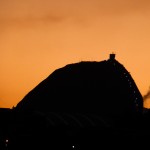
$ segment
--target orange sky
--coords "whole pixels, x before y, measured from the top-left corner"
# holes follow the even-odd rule
[[[128,71],[130,72],[142,94],[145,94],[149,88],[150,84],[150,4],[150,0],[0,0],[0,82],[0,107],[13,107],[32,89],[40,82],[56,69],[67,64],[87,60],[92,60],[101,61],[107,59],[109,54],[113,51],[117,53],[116,59],[125,66]],[[146,107],[150,107],[150,100],[146,100],[145,105]]]

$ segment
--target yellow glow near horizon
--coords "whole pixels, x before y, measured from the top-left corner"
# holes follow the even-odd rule
[[[143,96],[146,93],[150,85],[150,63],[149,59],[150,55],[150,46],[149,42],[150,38],[150,8],[150,1],[146,0],[125,0],[104,0],[75,0],[54,0],[20,0],[0,0],[0,68],[1,72],[0,81],[0,107],[13,107],[32,89],[40,82],[56,69],[64,66],[67,64],[86,60],[93,61],[101,61],[107,59],[109,54],[113,51],[117,54],[116,58],[131,74]],[[145,103],[145,107],[150,107],[150,102],[148,99]]]

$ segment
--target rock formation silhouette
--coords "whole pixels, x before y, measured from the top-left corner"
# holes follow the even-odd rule
[[[103,115],[122,115],[133,114],[138,112],[142,112],[143,106],[143,101],[142,96],[139,91],[135,83],[130,74],[123,65],[118,62],[115,58],[115,54],[110,54],[110,58],[107,60],[99,62],[82,62],[68,65],[55,71],[47,78],[43,81],[25,96],[18,104],[16,108],[19,111],[24,111],[60,112],[74,113],[75,112],[88,112],[95,113]]]
[[[111,144],[111,148],[120,149],[120,144],[125,148],[129,148],[129,146],[133,148],[138,148],[144,144],[149,140],[150,131],[149,127],[150,123],[149,118],[150,111],[143,108],[143,98],[136,85],[136,84],[131,75],[124,66],[115,59],[115,54],[111,54],[108,60],[98,62],[94,61],[93,62],[87,61],[67,65],[56,70],[40,83],[32,90],[18,103],[16,107],[9,111],[9,125],[7,120],[7,132],[3,132],[0,148],[9,150],[16,149],[35,149],[39,148],[44,149],[48,148],[53,150],[58,149],[96,149],[100,148],[107,149]],[[8,115],[3,115],[7,117]]]

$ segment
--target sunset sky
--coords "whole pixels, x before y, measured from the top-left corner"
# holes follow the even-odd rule
[[[0,107],[7,107],[11,108],[17,104],[27,93],[56,69],[64,66],[69,63],[73,63],[81,61],[98,61],[107,60],[110,52],[116,52],[116,59],[130,72],[142,95],[143,95],[148,91],[150,84],[150,0],[0,0],[0,79]],[[145,103],[145,107],[150,107],[150,98]]]

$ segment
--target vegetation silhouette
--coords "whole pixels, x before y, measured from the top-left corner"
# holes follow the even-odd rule
[[[150,131],[149,127],[150,123],[149,119],[150,115],[149,110],[143,108],[143,98],[137,87],[135,82],[130,74],[123,65],[118,62],[115,58],[115,54],[111,54],[108,60],[97,62],[81,62],[68,65],[55,71],[38,85],[23,98],[13,109],[9,109],[6,114],[3,109],[0,114],[4,114],[1,120],[5,124],[0,126],[2,131],[1,138],[1,149],[31,149],[40,148],[44,149],[48,148],[55,149],[85,149],[89,148],[93,149],[107,149],[111,144],[111,148],[121,149],[120,145],[126,148],[132,147],[137,148],[147,146],[145,142],[149,140]]]

